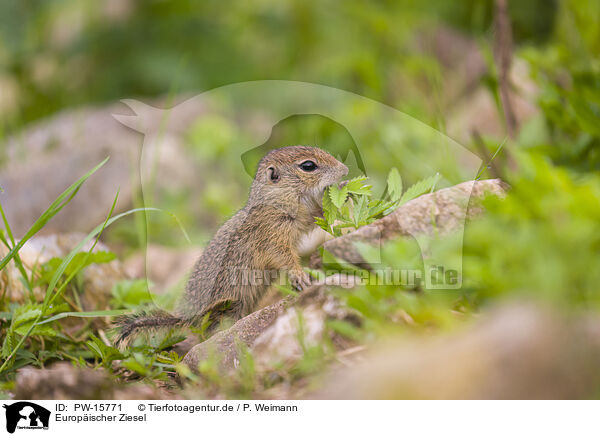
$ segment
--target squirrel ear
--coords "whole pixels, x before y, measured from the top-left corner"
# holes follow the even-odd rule
[[[276,168],[271,166],[267,168],[267,172],[268,178],[271,182],[276,183],[280,180],[279,172]]]

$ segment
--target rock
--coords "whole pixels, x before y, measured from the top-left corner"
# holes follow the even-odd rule
[[[111,156],[110,161],[86,182],[74,199],[52,220],[45,227],[44,232],[88,231],[105,219],[119,187],[121,188],[120,197],[116,208],[117,212],[125,210],[131,201],[132,192],[130,183],[132,171],[131,165],[139,151],[139,135],[123,126],[111,117],[111,112],[119,109],[115,104],[107,108],[74,110],[65,112],[34,125],[5,143],[7,166],[0,175],[0,185],[5,190],[0,197],[13,232],[21,236],[62,191],[107,157]]]
[[[108,308],[108,304],[111,297],[111,292],[115,283],[128,278],[122,265],[117,259],[107,263],[89,265],[83,272],[83,287],[85,291],[81,296],[81,302],[84,310],[99,310]],[[25,243],[19,253],[27,274],[31,277],[31,271],[46,262],[55,257],[63,258],[85,238],[85,234],[73,233],[58,235],[36,236]],[[0,273],[0,293],[6,290],[7,299],[12,302],[23,302],[27,292],[26,288],[20,279],[21,275],[14,262],[10,262]],[[34,294],[40,302],[43,298],[46,290],[38,287],[34,289]],[[99,241],[93,252],[110,251],[108,247]],[[82,246],[82,252],[88,251],[93,244],[93,240]],[[0,258],[5,256],[8,251],[3,245],[0,249]]]
[[[191,335],[186,337],[183,341],[179,342],[173,346],[172,350],[176,352],[180,356],[184,356],[194,347],[202,342],[200,338],[196,335]]]
[[[251,348],[258,369],[270,369],[276,364],[293,364],[302,358],[304,350],[321,344],[328,320],[348,320],[354,322],[359,322],[352,312],[342,306],[340,302],[325,291],[331,286],[340,286],[346,288],[354,287],[354,277],[336,274],[328,277],[323,283],[317,283],[311,288],[301,293],[292,306],[288,308],[269,326],[254,341]]]
[[[477,181],[470,181],[429,194],[423,195],[401,206],[389,215],[357,230],[324,243],[323,248],[338,258],[354,264],[364,266],[364,260],[354,245],[358,242],[377,244],[398,238],[425,234],[430,235],[434,233],[441,235],[447,234],[460,228],[465,224],[465,218],[470,218],[482,213],[483,209],[477,205],[476,201],[487,195],[496,195],[501,196],[505,194],[506,184],[498,179]],[[318,252],[311,257],[311,267],[319,268],[322,262]]]
[[[480,319],[465,330],[429,337],[398,338],[366,354],[362,362],[349,369],[333,372],[323,378],[329,382],[314,397],[322,399],[560,399],[589,398],[596,395],[600,374],[597,370],[600,359],[600,318],[570,318],[554,310],[529,303],[515,302],[483,314]]]
[[[185,285],[186,277],[190,272],[194,264],[200,256],[202,250],[196,247],[192,247],[187,249],[179,249],[153,244],[148,244],[144,252],[138,253],[125,260],[124,267],[129,276],[139,278],[146,278],[152,283],[151,291],[157,294],[163,294],[172,290],[179,285]]]
[[[315,304],[304,308],[290,308],[277,318],[274,323],[261,334],[254,342],[252,346],[252,353],[255,358],[255,363],[260,367],[267,367],[275,363],[290,363],[300,360],[304,353],[304,349],[316,346],[322,340],[325,328],[326,314],[322,309]]]
[[[20,369],[17,374],[14,393],[15,399],[24,400],[123,400],[134,399],[139,400],[176,399],[174,395],[158,390],[147,385],[137,384],[122,385],[113,380],[105,370],[101,368],[93,369],[85,367],[76,367],[66,362],[60,362],[47,369],[38,369],[27,367]]]
[[[228,329],[217,333],[205,341],[193,347],[186,355],[183,360],[183,363],[193,370],[197,369],[200,362],[210,357],[212,353],[218,353],[221,365],[224,369],[236,367],[238,362],[238,341],[247,346],[251,345],[258,336],[282,313],[289,303],[291,299],[287,298],[272,305],[255,312],[239,320]]]
[[[15,235],[23,235],[33,223],[62,191],[110,155],[109,162],[84,183],[79,192],[65,208],[42,229],[43,233],[82,231],[86,232],[104,221],[119,189],[120,193],[114,214],[130,209],[134,190],[138,190],[140,186],[132,186],[132,176],[139,174],[142,136],[115,119],[112,114],[132,113],[121,102],[103,107],[70,110],[34,124],[0,145],[5,151],[5,166],[0,173],[0,185],[4,191],[0,196],[9,223]],[[179,111],[177,119],[168,123],[169,128],[161,132],[161,158],[156,169],[164,176],[162,183],[166,188],[174,186],[196,186],[194,176],[199,174],[182,152],[182,132],[205,109],[197,105],[186,111]],[[165,111],[146,106],[143,112],[154,109],[153,114],[148,120],[160,124],[158,116]],[[153,162],[141,162],[149,168]],[[129,105],[138,108],[142,107],[134,102]],[[153,141],[147,141],[150,148]]]
[[[214,335],[208,340],[193,347],[182,361],[194,371],[200,362],[209,358],[214,352],[220,359],[221,369],[225,371],[238,365],[238,342],[250,347],[258,367],[265,369],[276,363],[292,363],[301,358],[303,353],[302,348],[317,345],[325,330],[325,324],[328,319],[353,319],[353,315],[341,306],[335,298],[326,293],[326,289],[330,286],[352,287],[354,278],[336,275],[328,277],[323,283],[316,283],[297,296],[288,297],[253,313],[239,320],[231,327]],[[303,345],[299,341],[299,329],[302,325]]]

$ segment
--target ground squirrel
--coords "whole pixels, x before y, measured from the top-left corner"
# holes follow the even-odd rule
[[[296,289],[301,290],[310,284],[310,278],[302,269],[297,249],[298,243],[303,236],[315,228],[315,217],[322,216],[322,198],[325,188],[340,181],[348,172],[348,168],[328,153],[318,148],[305,146],[290,146],[272,150],[260,160],[250,192],[247,204],[219,229],[194,266],[178,309],[174,314],[158,311],[131,315],[119,318],[116,323],[119,330],[118,343],[122,343],[139,330],[192,326],[198,326],[208,312],[213,320],[225,316],[237,320],[253,311],[269,286],[269,282],[282,270],[286,271],[291,283]]]

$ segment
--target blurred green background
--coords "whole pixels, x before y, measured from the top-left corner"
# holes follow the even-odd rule
[[[459,316],[475,313],[486,304],[519,294],[554,302],[562,308],[600,309],[600,176],[600,0],[508,0],[512,37],[509,91],[518,125],[513,139],[508,138],[496,55],[493,0],[386,0],[362,1],[263,0],[253,1],[129,0],[1,0],[0,5],[0,145],[39,122],[73,108],[101,107],[127,97],[162,106],[221,86],[246,81],[273,79],[316,83],[362,95],[414,117],[413,130],[390,119],[379,119],[359,104],[343,107],[350,119],[366,122],[360,152],[374,189],[382,192],[390,166],[398,166],[406,187],[429,174],[417,166],[441,158],[428,152],[433,136],[454,139],[485,162],[478,171],[481,178],[501,177],[511,185],[506,199],[488,199],[486,216],[466,226],[462,252],[448,251],[446,262],[463,261],[463,288],[450,293],[421,292],[396,286],[363,287],[339,296],[366,321],[354,339],[371,340],[382,332],[456,324]],[[160,207],[175,213],[200,247],[223,221],[244,204],[251,179],[247,172],[260,155],[239,158],[259,143],[251,126],[265,124],[253,106],[222,100],[225,109],[191,121],[178,135],[203,184],[158,184]],[[324,116],[302,116],[280,119],[267,144],[272,147],[287,141],[352,147],[346,126]],[[122,259],[144,247],[139,217],[121,220],[102,236]],[[421,266],[421,257],[413,240],[391,241],[382,254],[382,262],[388,267]],[[152,241],[162,245],[184,245],[177,225],[165,213],[148,222]],[[130,283],[113,291],[117,307],[137,307],[146,284]],[[459,174],[445,174],[447,185],[464,179],[461,163],[446,162]],[[401,310],[415,320],[410,326],[393,320]],[[152,205],[154,184],[144,191],[146,205]],[[0,147],[0,170],[11,162]],[[136,206],[143,204],[135,190],[127,201]],[[3,301],[0,309],[7,313],[16,310]],[[71,168],[74,182],[84,168]],[[92,204],[105,216],[105,205]],[[48,359],[61,355],[63,344]]]
[[[128,97],[148,102],[169,101],[170,96],[192,96],[223,85],[252,80],[277,79],[304,81],[340,88],[378,101],[406,113],[448,135],[486,161],[506,142],[506,132],[498,84],[498,70],[494,57],[494,0],[468,0],[449,2],[443,0],[357,1],[262,0],[249,2],[109,0],[95,3],[83,0],[5,0],[0,3],[0,138],[8,138],[34,122],[68,109],[100,105]],[[600,2],[596,0],[530,0],[508,2],[513,41],[513,65],[517,71],[512,85],[515,101],[520,130],[512,145],[520,150],[536,153],[578,174],[596,173],[600,166],[600,59]],[[238,155],[248,150],[248,139],[228,120],[216,115],[191,124],[185,138],[208,174],[201,198],[203,207],[215,216],[205,222],[208,236],[223,217],[232,214],[243,202],[250,179],[239,171]],[[384,145],[392,149],[411,140],[395,125],[383,123],[361,150],[376,185],[382,184],[389,168],[375,151]],[[328,118],[299,119],[286,123],[281,138],[313,139],[316,144],[347,140]],[[174,192],[166,203],[189,223],[199,218],[189,211],[189,193]],[[424,174],[411,174],[412,163],[407,162],[403,173],[411,183]],[[494,157],[498,169],[507,165],[505,152]],[[492,102],[490,115],[477,104],[484,98]],[[224,174],[236,182],[223,187],[218,180]],[[482,177],[498,176],[492,167]],[[519,106],[526,107],[524,116],[519,113]]]
[[[420,37],[441,25],[451,27],[485,45],[490,40],[493,11],[493,0],[466,0],[451,2],[441,0],[359,1],[260,0],[251,2],[110,0],[98,2],[79,0],[4,0],[0,5],[0,79],[3,91],[2,124],[7,128],[14,128],[67,107],[110,101],[126,97],[140,98],[185,92],[196,93],[233,82],[263,79],[282,79],[308,81],[346,89],[411,112],[433,122],[436,116],[431,96],[437,80],[435,60],[429,58],[418,49]],[[545,45],[552,39],[560,22],[561,8],[568,8],[570,16],[587,7],[585,2],[529,1],[509,2],[515,39],[521,45]],[[593,17],[582,11],[581,16],[563,17],[563,21],[588,20]]]
[[[262,0],[249,2],[109,0],[95,3],[83,0],[4,0],[0,5],[0,130],[5,136],[31,122],[68,108],[111,102],[123,98],[147,99],[169,95],[195,94],[227,84],[251,80],[276,79],[307,81],[340,88],[386,103],[417,118],[444,132],[459,99],[474,86],[485,85],[497,100],[497,73],[493,60],[493,0],[466,0],[451,2],[441,0],[357,1]],[[577,142],[578,151],[547,150],[556,158],[581,164],[573,154],[585,154],[598,147],[574,131],[579,128],[595,138],[599,129],[593,126],[598,107],[587,107],[580,100],[598,101],[599,4],[597,0],[529,0],[509,2],[516,56],[524,57],[542,91],[540,104],[546,119],[558,126],[550,128],[552,135],[566,135]],[[473,73],[475,82],[469,82],[468,51],[472,42],[484,56],[484,74]],[[598,165],[597,151],[593,152],[593,165]]]

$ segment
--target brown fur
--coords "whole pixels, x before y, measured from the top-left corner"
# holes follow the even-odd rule
[[[294,288],[301,290],[310,284],[310,278],[302,269],[297,249],[300,239],[314,228],[314,217],[322,215],[322,195],[326,187],[337,182],[348,173],[347,167],[319,147],[291,146],[270,151],[259,163],[247,204],[219,229],[195,265],[176,315],[167,315],[161,312],[121,318],[117,322],[121,329],[120,342],[141,329],[198,325],[209,311],[213,320],[225,316],[237,320],[255,310],[258,302],[269,286],[269,278],[274,279],[278,271],[285,270]],[[303,171],[298,164],[307,160],[315,162],[318,167],[314,172]],[[243,279],[252,277],[253,270],[257,274],[266,273],[267,280],[257,281]]]

